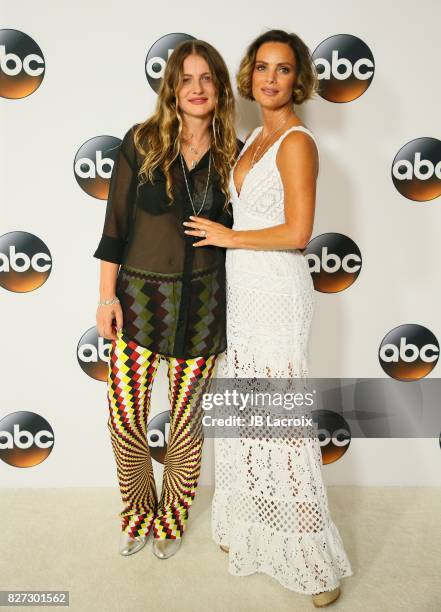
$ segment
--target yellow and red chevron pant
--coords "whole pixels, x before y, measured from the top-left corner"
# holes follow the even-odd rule
[[[201,398],[212,374],[217,355],[187,359],[164,356],[151,351],[124,337],[121,330],[110,346],[107,386],[107,393],[109,408],[108,428],[110,432],[113,451],[116,460],[117,474],[124,507],[119,514],[122,520],[122,529],[133,535],[147,535],[153,526],[154,537],[160,539],[174,539],[182,537],[197,486],[200,471],[203,440]],[[147,439],[147,426],[153,382],[161,359],[165,359],[168,364],[170,415],[170,426],[164,465],[162,492],[158,502],[150,452]]]

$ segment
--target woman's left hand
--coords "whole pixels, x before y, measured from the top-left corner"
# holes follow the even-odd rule
[[[194,243],[193,246],[197,247],[210,245],[227,248],[233,248],[233,238],[235,231],[221,224],[202,217],[198,217],[190,216],[191,221],[186,221],[182,223],[187,227],[193,229],[186,229],[185,234],[199,237],[203,237],[204,239]]]

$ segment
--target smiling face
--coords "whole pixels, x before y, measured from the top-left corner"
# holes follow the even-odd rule
[[[276,109],[292,101],[292,93],[296,77],[296,62],[294,53],[292,49],[288,44],[279,42],[266,42],[260,46],[257,52],[252,77],[252,93],[255,100],[263,107]]]
[[[191,54],[184,59],[183,66],[183,71],[181,85],[177,92],[178,105],[182,114],[186,114],[195,117],[205,117],[211,115],[215,107],[217,95],[210,68],[208,64],[204,58],[196,54]]]

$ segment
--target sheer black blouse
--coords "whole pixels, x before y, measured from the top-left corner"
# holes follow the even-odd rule
[[[143,159],[135,147],[133,137],[135,124],[126,133],[121,143],[112,172],[102,237],[93,257],[120,264],[116,286],[116,294],[120,301],[123,314],[123,336],[154,352],[180,358],[205,357],[225,351],[226,345],[225,249],[210,245],[196,248],[191,245],[200,238],[185,234],[183,221],[194,215],[189,198],[180,159],[172,165],[173,201],[171,205],[165,191],[165,176],[159,168],[155,171],[154,182],[139,184],[138,171]],[[220,188],[218,175],[212,162],[210,180],[204,206],[199,215],[232,227],[231,205],[224,209],[225,198]],[[209,156],[208,151],[191,171],[184,164],[188,185],[196,212],[200,209],[204,195],[208,172]],[[243,144],[238,140],[238,151]]]

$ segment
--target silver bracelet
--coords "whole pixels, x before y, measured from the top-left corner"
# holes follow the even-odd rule
[[[98,304],[100,306],[111,305],[115,303],[119,303],[121,301],[117,298],[119,297],[114,297],[114,298],[102,301],[99,301]]]

